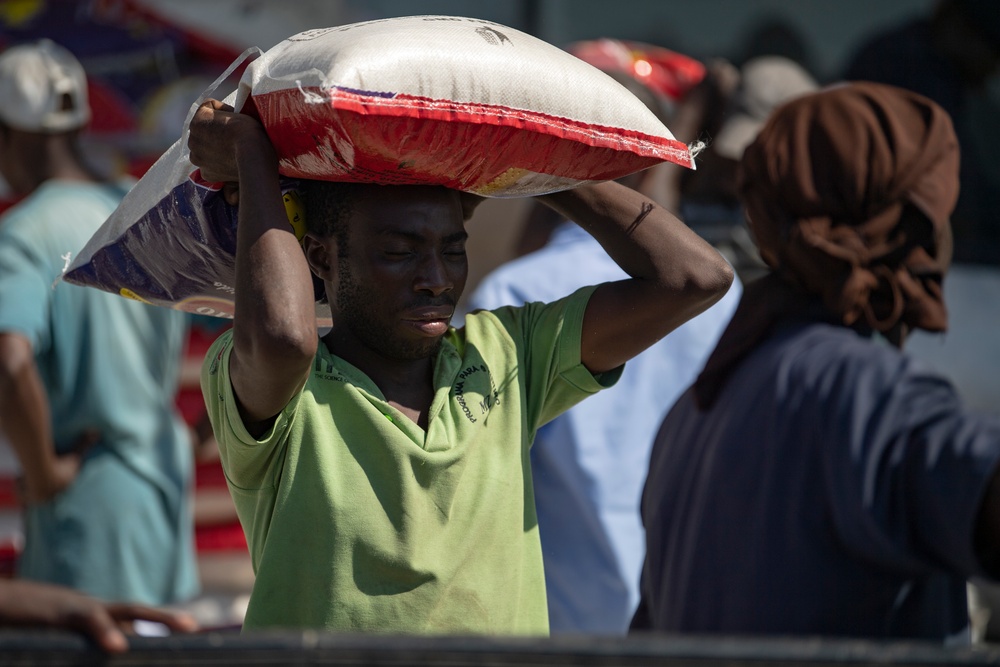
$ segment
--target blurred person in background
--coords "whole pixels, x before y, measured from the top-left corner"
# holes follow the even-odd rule
[[[531,451],[532,476],[543,556],[551,633],[625,634],[638,599],[638,580],[645,545],[638,507],[653,435],[669,405],[696,376],[735,309],[742,288],[738,280],[717,304],[686,322],[627,364],[618,385],[589,398],[540,428]],[[470,310],[555,301],[586,285],[622,280],[628,277],[590,233],[559,215],[533,215],[526,221],[524,235],[543,246],[496,269],[480,283],[468,302]],[[701,64],[683,55],[648,45],[604,39],[572,45],[571,52],[609,73],[646,104],[665,124],[704,71]],[[619,180],[667,206],[651,187],[657,177],[676,180],[672,165],[664,165]]]
[[[681,218],[699,234],[718,248],[728,259],[745,283],[763,275],[766,269],[746,228],[744,212],[737,193],[737,169],[744,150],[754,139],[773,109],[790,100],[818,89],[818,83],[800,64],[786,57],[774,55],[761,55],[749,60],[738,70],[728,71],[732,66],[724,61],[712,63],[712,75],[705,83],[718,91],[708,98],[702,90],[693,91],[702,106],[721,103],[721,116],[716,123],[704,122],[701,131],[707,134],[708,144],[699,156],[697,170],[684,172],[679,183],[679,202]]]
[[[198,589],[189,500],[193,456],[186,427],[173,408],[186,325],[184,314],[59,281],[70,254],[79,250],[116,207],[132,181],[103,179],[86,164],[78,138],[90,118],[85,71],[70,52],[48,40],[8,48],[0,57],[0,173],[23,199],[0,218],[0,428],[16,452],[22,469],[25,545],[17,566],[19,577],[70,587],[100,599],[151,604],[173,603],[194,597]]]
[[[802,97],[777,109],[742,157],[739,190],[754,238],[771,272],[746,287],[738,309],[700,376],[669,412],[656,437],[641,506],[647,539],[641,602],[632,624],[633,630],[754,635],[798,635],[967,642],[971,637],[965,583],[969,576],[1000,577],[1000,418],[969,411],[947,379],[901,350],[911,330],[944,331],[949,323],[941,286],[951,258],[950,216],[959,191],[959,146],[950,119],[938,104],[910,91],[869,82],[834,86]]]

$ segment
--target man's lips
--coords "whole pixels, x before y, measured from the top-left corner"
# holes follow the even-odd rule
[[[450,320],[454,312],[454,306],[436,306],[419,308],[407,311],[403,318],[404,323],[414,328],[422,335],[432,337],[442,336],[447,332]]]
[[[407,311],[403,318],[404,320],[418,322],[445,321],[449,321],[453,315],[454,311],[454,307],[450,306],[436,306],[434,307],[425,307],[414,309]]]

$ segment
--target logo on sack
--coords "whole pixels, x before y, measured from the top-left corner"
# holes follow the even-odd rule
[[[306,30],[287,38],[287,41],[293,42],[302,41],[307,41],[315,39],[335,30],[336,28],[330,27],[332,28],[322,28]]]
[[[174,309],[193,313],[206,316],[217,317],[229,319],[233,319],[234,302],[229,299],[200,295],[196,295],[182,300],[173,305]]]
[[[494,29],[485,26],[481,26],[474,31],[478,34],[491,45],[498,46],[504,43],[512,44],[511,40],[504,34]]]

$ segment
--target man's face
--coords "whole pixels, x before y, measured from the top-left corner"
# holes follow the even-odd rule
[[[415,360],[429,357],[435,354],[447,329],[467,279],[466,234],[458,192],[440,188],[405,186],[370,188],[371,196],[359,198],[347,222],[346,253],[341,252],[334,282],[328,286],[334,296],[331,305],[337,339],[362,346],[384,357],[396,360]]]

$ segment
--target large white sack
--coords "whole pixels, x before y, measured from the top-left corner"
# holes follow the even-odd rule
[[[238,110],[261,119],[280,157],[279,169],[291,191],[299,178],[396,184],[437,184],[494,198],[537,195],[622,176],[668,160],[693,167],[690,153],[646,106],[612,78],[557,47],[509,27],[478,19],[444,16],[416,16],[373,21],[299,33],[256,57],[247,67],[236,90],[225,99]],[[208,315],[232,317],[236,211],[222,200],[218,184],[205,183],[188,159],[186,126],[183,135],[137,183],[106,223],[74,259],[64,277],[69,282],[95,287],[156,304]],[[320,323],[329,324],[329,310],[317,304]]]

